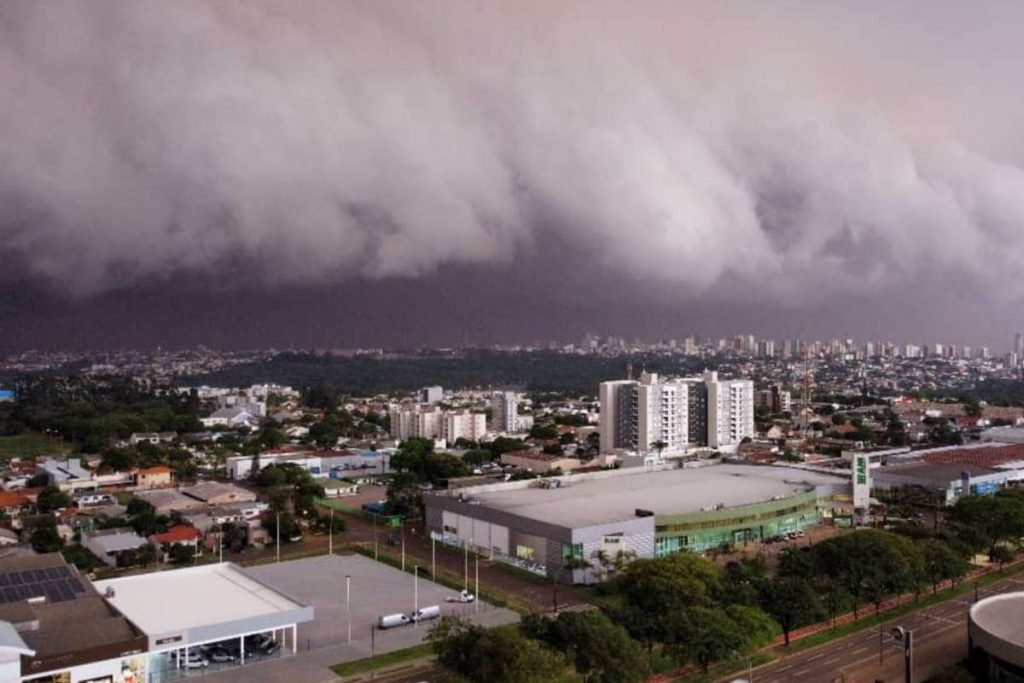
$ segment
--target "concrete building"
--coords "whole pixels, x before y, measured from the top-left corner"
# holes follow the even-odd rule
[[[582,467],[584,463],[580,459],[551,454],[539,453],[532,451],[516,451],[502,454],[500,459],[502,465],[515,467],[522,470],[542,474],[557,470],[568,472]]]
[[[620,551],[642,559],[685,551],[701,552],[727,544],[736,545],[772,537],[818,524],[823,516],[833,515],[834,499],[850,499],[850,479],[790,468],[736,465],[721,465],[654,472],[632,469],[573,474],[547,479],[482,485],[424,496],[427,527],[434,538],[454,546],[470,545],[491,556],[560,581],[591,582],[600,568],[569,570],[564,567],[573,556],[592,561],[599,549],[613,556]]]
[[[454,444],[460,438],[472,441],[478,441],[483,438],[486,433],[486,416],[482,413],[477,413],[466,410],[446,411],[441,418],[441,427],[440,436],[450,445]]]
[[[754,435],[754,400],[753,383],[748,380],[719,380],[716,372],[707,372],[700,378],[661,379],[657,374],[644,372],[639,379],[604,382],[599,386],[601,449],[607,452],[623,450],[644,454],[655,452],[666,455],[684,454],[692,447],[707,447],[732,450],[745,438]]]
[[[492,412],[491,419],[491,431],[498,433],[517,433],[518,395],[512,391],[497,391],[492,394],[490,403]]]
[[[1004,683],[1024,683],[1024,608],[1024,591],[997,595],[983,599],[974,604],[969,611],[968,630],[969,658],[974,672],[983,680]]]
[[[442,386],[430,386],[420,389],[420,402],[426,404],[434,404],[443,400],[444,392]]]

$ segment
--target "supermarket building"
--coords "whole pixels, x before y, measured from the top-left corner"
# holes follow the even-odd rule
[[[599,567],[571,569],[573,557],[593,563],[593,558],[614,557],[621,551],[640,558],[660,557],[682,551],[702,552],[725,545],[739,546],[811,527],[850,504],[850,478],[785,467],[726,464],[648,472],[641,470],[616,470],[470,487],[424,496],[427,525],[432,537],[449,545],[469,547],[561,582],[586,583],[598,579]]]

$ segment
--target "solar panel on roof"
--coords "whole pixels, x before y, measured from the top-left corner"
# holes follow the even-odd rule
[[[67,583],[74,591],[79,592],[84,592],[84,588],[81,582],[78,578],[69,578]]]
[[[18,600],[16,591],[11,588],[3,588],[0,592],[2,594],[4,603],[16,602]]]
[[[14,586],[22,584],[22,579],[19,572],[10,572],[7,576],[9,577],[10,585]]]

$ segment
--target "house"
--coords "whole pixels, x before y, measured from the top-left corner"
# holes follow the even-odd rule
[[[325,493],[325,497],[330,498],[353,496],[358,495],[359,487],[356,483],[346,479],[341,479],[330,478],[321,480]]]
[[[31,507],[31,502],[27,496],[20,492],[8,491],[0,491],[0,513],[10,516],[16,516]]]
[[[138,469],[135,473],[134,485],[138,488],[147,489],[160,488],[170,486],[172,482],[172,470],[168,467],[163,465]]]
[[[164,561],[167,561],[166,550],[175,545],[181,545],[192,548],[194,554],[200,554],[201,551],[200,542],[203,537],[202,532],[193,527],[185,525],[178,525],[168,529],[166,532],[149,536],[149,542],[158,548],[164,550]]]
[[[221,426],[233,428],[239,428],[244,426],[254,430],[258,425],[258,417],[246,409],[238,407],[219,408],[207,417],[199,419],[205,427],[210,427]]]
[[[137,493],[137,497],[151,504],[159,514],[168,514],[172,512],[180,512],[203,507],[204,502],[188,496],[177,490],[169,489],[156,489]]]
[[[148,443],[154,445],[158,445],[162,443],[172,443],[177,436],[176,432],[145,432],[143,433],[132,433],[129,438],[129,444],[134,445],[141,443]]]
[[[207,481],[180,490],[184,495],[208,505],[224,505],[232,503],[251,502],[256,501],[257,497],[256,493],[234,484]]]
[[[87,549],[100,560],[109,565],[115,566],[119,555],[126,552],[135,551],[148,544],[147,540],[136,533],[133,529],[125,527],[100,530],[82,535],[81,545]]]

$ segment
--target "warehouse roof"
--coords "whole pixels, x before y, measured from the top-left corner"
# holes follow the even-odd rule
[[[533,487],[468,494],[468,498],[489,507],[525,517],[568,527],[588,526],[635,517],[637,509],[649,510],[658,515],[688,514],[719,506],[734,507],[765,502],[782,497],[790,497],[811,491],[818,485],[844,485],[849,478],[790,468],[742,465],[716,465],[707,467],[627,474],[602,478],[566,477],[559,488]]]

